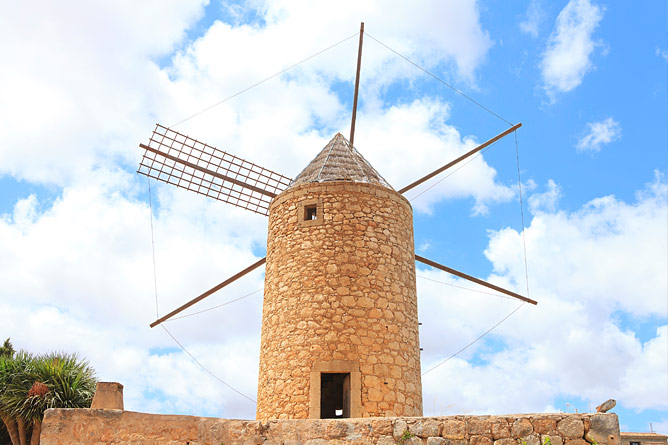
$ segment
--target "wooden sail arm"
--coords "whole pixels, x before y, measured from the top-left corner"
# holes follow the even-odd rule
[[[144,149],[173,161],[217,178],[237,185],[267,196],[273,199],[277,194],[255,186],[221,174],[187,161],[140,143],[139,146]]]
[[[356,117],[357,106],[358,100],[358,94],[360,77],[361,63],[363,42],[364,28],[364,22],[361,22],[359,42],[358,53],[357,66],[353,105],[351,124],[350,137],[350,145],[354,147],[354,140]]]
[[[399,190],[398,192],[402,194],[439,174],[463,160],[484,149],[498,140],[515,131],[522,126],[522,123],[518,123],[507,130],[487,141],[470,151],[445,165],[410,184]]]
[[[209,296],[247,274],[262,265],[266,262],[266,257],[265,257],[238,273],[224,281],[207,291],[164,316],[151,323],[150,326],[152,328],[158,325]]]
[[[435,262],[420,256],[416,254],[415,257],[416,260],[435,268],[449,273],[497,291],[531,304],[537,305],[536,301],[523,296],[503,288],[484,281]]]

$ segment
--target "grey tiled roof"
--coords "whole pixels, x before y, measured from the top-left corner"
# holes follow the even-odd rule
[[[290,187],[301,184],[312,182],[321,182],[345,180],[358,182],[378,184],[391,189],[390,185],[346,139],[341,133],[337,134],[291,183]]]

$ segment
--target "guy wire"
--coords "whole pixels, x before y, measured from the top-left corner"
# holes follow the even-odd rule
[[[238,301],[248,297],[257,293],[263,290],[262,288],[242,296],[223,303],[209,308],[188,314],[176,317],[173,317],[165,321],[171,321],[186,318],[197,315],[219,308]]]
[[[152,256],[153,264],[154,286],[155,299],[156,313],[156,317],[159,318],[158,302],[157,283],[156,261],[155,256],[155,249],[154,236],[152,208],[152,197],[151,192],[150,177],[147,176],[147,180],[149,196],[150,225],[151,231]]]
[[[477,342],[488,334],[511,316],[521,308],[525,303],[523,302],[505,317],[474,340],[450,356],[429,369],[421,374],[423,376],[437,368],[456,356]]]
[[[268,77],[249,86],[243,89],[196,113],[170,126],[169,128],[173,128],[188,120],[201,114],[233,98],[271,79],[280,75],[305,62],[349,40],[354,37],[358,36],[358,32],[318,52],[273,74]]]
[[[461,95],[470,101],[509,125],[512,127],[513,124],[477,101],[434,74],[428,70],[392,48],[375,38],[367,32],[366,35],[370,38],[416,67],[439,82],[445,85],[457,93]]]
[[[470,163],[475,159],[490,149],[500,141],[498,140],[493,143],[479,152],[470,157],[467,161],[457,167],[442,178],[437,181],[433,184],[426,188],[416,195],[410,198],[408,202],[412,202],[420,196],[451,176],[458,171]]]
[[[199,367],[221,383],[235,392],[252,402],[257,403],[255,400],[236,389],[221,379],[208,369],[191,353],[187,350],[165,326],[162,323],[161,326],[165,331],[182,350],[191,357],[191,358]],[[159,316],[158,309],[157,277],[156,268],[154,242],[152,208],[152,198],[150,184],[150,178],[147,177],[149,192],[149,203],[151,226],[151,235],[153,259],[154,286],[156,310],[156,316]]]
[[[528,266],[527,258],[526,241],[526,233],[524,217],[523,208],[522,186],[521,181],[520,170],[519,153],[517,135],[517,130],[514,133],[515,138],[516,154],[517,169],[518,179],[518,184],[520,203],[521,218],[522,230],[522,234],[524,257],[525,273],[526,287],[527,297],[529,297],[529,289]]]

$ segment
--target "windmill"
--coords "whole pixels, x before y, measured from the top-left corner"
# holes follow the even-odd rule
[[[338,133],[294,179],[242,159],[159,124],[155,128],[147,144],[139,144],[144,150],[138,173],[269,217],[267,256],[150,324],[156,326],[266,263],[257,405],[257,419],[392,416],[422,416],[422,397],[415,271],[415,260],[529,303],[536,304],[533,300],[415,254],[413,236],[412,208],[402,194],[441,173],[521,127],[517,124],[463,155],[397,191],[374,169],[353,144],[364,26],[361,26],[350,140]]]

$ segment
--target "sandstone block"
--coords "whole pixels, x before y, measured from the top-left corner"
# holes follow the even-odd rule
[[[492,422],[492,436],[494,440],[510,437],[510,427],[508,423],[505,419],[498,419]]]
[[[336,421],[329,424],[326,429],[326,435],[328,439],[339,438],[346,436],[348,429],[348,425],[345,423]]]
[[[469,444],[472,445],[492,445],[493,441],[488,437],[480,435],[472,435],[469,440]]]
[[[511,429],[511,433],[513,437],[523,437],[527,436],[533,432],[533,427],[529,419],[524,418],[520,418],[515,420],[512,425]]]
[[[439,436],[439,430],[440,426],[437,421],[429,420],[425,420],[423,421],[419,421],[409,426],[409,431],[416,436],[424,438],[432,436]]]
[[[442,430],[441,437],[448,439],[464,439],[466,432],[466,425],[465,421],[457,420],[446,420],[442,422]]]
[[[123,385],[117,382],[98,382],[96,386],[96,391],[93,398],[91,409],[113,409],[122,410],[124,409],[123,396]]]
[[[605,414],[598,414],[594,415],[589,419],[590,427],[586,434],[585,439],[591,443],[606,444],[611,445],[610,441],[619,443],[617,436],[619,432],[619,427],[617,415],[610,413]]]
[[[566,417],[558,422],[557,426],[557,430],[564,438],[569,439],[582,439],[584,435],[584,424],[581,418],[571,417]],[[578,445],[574,443],[570,445]]]
[[[440,437],[430,437],[428,438],[427,439],[427,445],[445,445],[447,440]]]
[[[470,418],[467,423],[468,430],[468,434],[473,435],[491,435],[492,431],[492,422],[486,419],[482,419]]]
[[[501,438],[503,439],[496,440],[494,441],[494,445],[518,445],[516,440],[515,439],[507,438]]]
[[[469,445],[469,442],[465,439],[445,439],[445,444],[448,445]]]
[[[551,431],[556,431],[556,423],[557,425],[556,419],[544,418],[538,418],[533,421],[533,428],[535,432],[541,434],[545,434]]]
[[[396,442],[392,436],[381,436],[376,443],[378,445],[396,445]]]
[[[408,431],[408,426],[406,422],[402,420],[396,420],[394,423],[393,433],[392,437],[396,440],[400,440],[402,437],[405,431]]]
[[[546,434],[542,435],[541,436],[541,445],[563,445],[563,440],[561,436],[555,431],[551,431]]]
[[[534,433],[529,435],[522,438],[521,440],[523,445],[525,444],[528,445],[542,445],[540,441],[540,437],[538,434]]]

